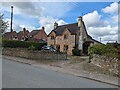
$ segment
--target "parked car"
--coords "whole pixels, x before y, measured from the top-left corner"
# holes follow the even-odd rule
[[[54,48],[50,46],[43,46],[42,49],[44,51],[48,51],[55,52],[58,51]]]

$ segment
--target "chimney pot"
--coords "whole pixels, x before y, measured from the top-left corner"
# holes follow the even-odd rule
[[[45,30],[44,26],[43,25],[42,30]]]
[[[54,28],[55,30],[58,26],[58,23],[55,22],[54,24]]]

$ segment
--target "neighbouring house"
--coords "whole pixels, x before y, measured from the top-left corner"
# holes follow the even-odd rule
[[[43,29],[38,30],[34,30],[30,32],[27,30],[25,29],[27,28],[23,28],[23,30],[18,32],[17,34],[16,31],[11,32],[7,32],[2,36],[4,37],[11,40],[12,39],[13,40],[26,41],[40,42],[47,42],[47,35],[44,29],[44,27],[41,28]]]
[[[12,31],[14,32],[7,32],[2,36],[4,37],[6,37],[4,38],[11,40],[9,39],[17,40],[17,35],[16,31]]]
[[[42,41],[40,40],[47,42],[47,35],[45,31],[45,28],[43,26],[42,29],[38,30],[34,30],[30,32],[30,36],[29,40],[37,42]]]
[[[60,26],[57,25],[59,24],[55,22],[54,24],[54,28],[48,35],[48,40],[47,42],[49,46],[52,46],[61,52],[67,52],[67,54],[72,55],[72,50],[75,48],[82,50],[83,54],[88,54],[88,47],[94,44],[98,44],[98,43],[102,44],[101,43],[95,40],[90,36],[88,34],[86,30],[86,28],[83,20],[82,19],[81,15],[79,18],[78,16],[78,22],[76,23],[68,24]]]
[[[107,42],[107,45],[111,45],[116,48],[118,48],[116,47],[120,45],[117,41],[115,42]]]
[[[29,31],[25,29],[27,28],[23,28],[23,30],[17,33],[17,39],[21,41],[27,41],[27,40],[29,37]]]

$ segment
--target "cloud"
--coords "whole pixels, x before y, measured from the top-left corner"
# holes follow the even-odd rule
[[[61,17],[66,15],[68,11],[69,12],[73,7],[74,9],[74,3],[64,2],[65,3],[61,2],[57,3],[59,2],[2,2],[2,11],[5,11],[10,12],[10,6],[14,6],[14,14],[25,15],[32,17],[34,17],[38,18],[42,16],[46,16],[57,17]]]
[[[49,3],[46,2],[44,3],[39,3],[38,2],[39,6],[43,7],[44,11],[43,9],[43,16],[47,16],[56,17],[62,17],[66,15],[66,13],[67,15],[69,11],[74,8],[74,3],[64,2],[58,2],[60,3],[56,2],[50,2],[52,3],[48,2]]]
[[[93,11],[95,12],[89,13],[83,16],[83,20],[85,21],[86,26],[89,26],[87,27],[91,26],[95,25],[95,24],[99,22],[97,21],[99,21],[101,16],[99,15],[97,11]]]
[[[100,38],[102,38],[102,42],[105,43],[109,41],[118,41],[118,26],[112,27],[109,25],[105,27],[89,27],[87,30],[89,35],[90,35],[95,39],[99,41]]]
[[[12,25],[14,26],[12,27],[13,31],[17,31],[17,32],[22,30],[22,27],[18,24],[14,22],[13,23]],[[8,22],[8,26],[9,26],[6,31],[6,32],[10,32],[10,28],[11,20],[7,18],[4,20]]]
[[[112,41],[113,42],[118,41],[118,26],[117,25],[112,27],[112,25],[106,25],[108,26],[103,26],[99,27],[101,26],[96,27],[95,25],[95,27],[93,26],[87,27],[87,31],[90,36],[91,36],[96,40],[100,41],[100,37],[102,39],[102,43],[107,43],[108,41]]]
[[[112,14],[113,13],[118,13],[118,3],[116,2],[113,3],[109,5],[111,6],[108,6],[102,9],[102,10],[104,13],[108,13]]]
[[[39,22],[41,26],[40,29],[43,25],[45,28],[45,30],[47,34],[50,33],[51,29],[52,31],[54,27],[54,23],[57,22],[59,27],[59,25],[61,25],[68,24],[66,22],[61,19],[59,19],[47,16],[48,17],[40,17]]]
[[[102,15],[99,14],[98,11],[93,11],[93,12],[86,14],[83,16],[83,19],[85,23],[86,27],[104,27],[110,24],[111,23],[107,20],[103,20],[101,19]]]
[[[17,14],[24,15],[37,17],[41,15],[42,9],[42,8],[36,6],[34,3],[30,2],[2,2],[2,4],[3,8],[2,6],[4,12],[5,11],[10,12],[10,7],[13,6],[14,6],[14,10],[13,8],[14,11],[14,14]]]
[[[117,27],[112,27],[109,25],[110,26],[102,27],[95,27],[97,28],[93,27],[89,27],[88,30],[88,32],[89,34],[95,36],[93,37],[98,37],[96,36],[100,37],[101,36],[114,35],[118,34],[118,27],[116,26]]]
[[[25,28],[30,32],[33,30],[37,30],[37,28],[32,26],[22,25],[20,25],[20,27]]]
[[[118,41],[118,15],[117,15],[113,13],[113,15],[108,17],[102,18],[100,17],[104,17],[97,12],[98,11],[94,11],[92,12],[87,14],[83,16],[83,19],[87,28],[87,31],[89,35],[90,35],[95,39],[99,41],[100,41],[100,38],[102,38],[102,42],[105,43],[108,41]]]
[[[25,25],[21,25],[17,23],[19,21],[14,22],[16,21],[13,21],[13,28],[12,26],[13,30],[14,31],[18,32],[22,30],[24,29],[22,28],[25,28],[30,31],[37,29],[36,28],[32,26]],[[6,31],[6,32],[10,32],[10,26],[11,20],[7,18],[7,19],[4,20],[7,21],[9,26]]]

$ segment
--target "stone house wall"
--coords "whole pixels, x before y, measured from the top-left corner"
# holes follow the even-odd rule
[[[60,48],[60,52],[65,52],[64,49],[64,45],[67,45],[68,47],[67,53],[68,55],[72,55],[72,51],[74,46],[75,46],[75,35],[71,35],[71,34],[68,30],[64,30],[66,31],[60,36],[56,36],[54,32],[51,33],[48,38],[48,44],[49,46],[53,45],[56,49],[56,45],[57,47],[59,44]],[[51,40],[51,36],[54,36],[56,38],[52,40]],[[65,39],[64,40],[64,35],[67,35],[67,38]]]

